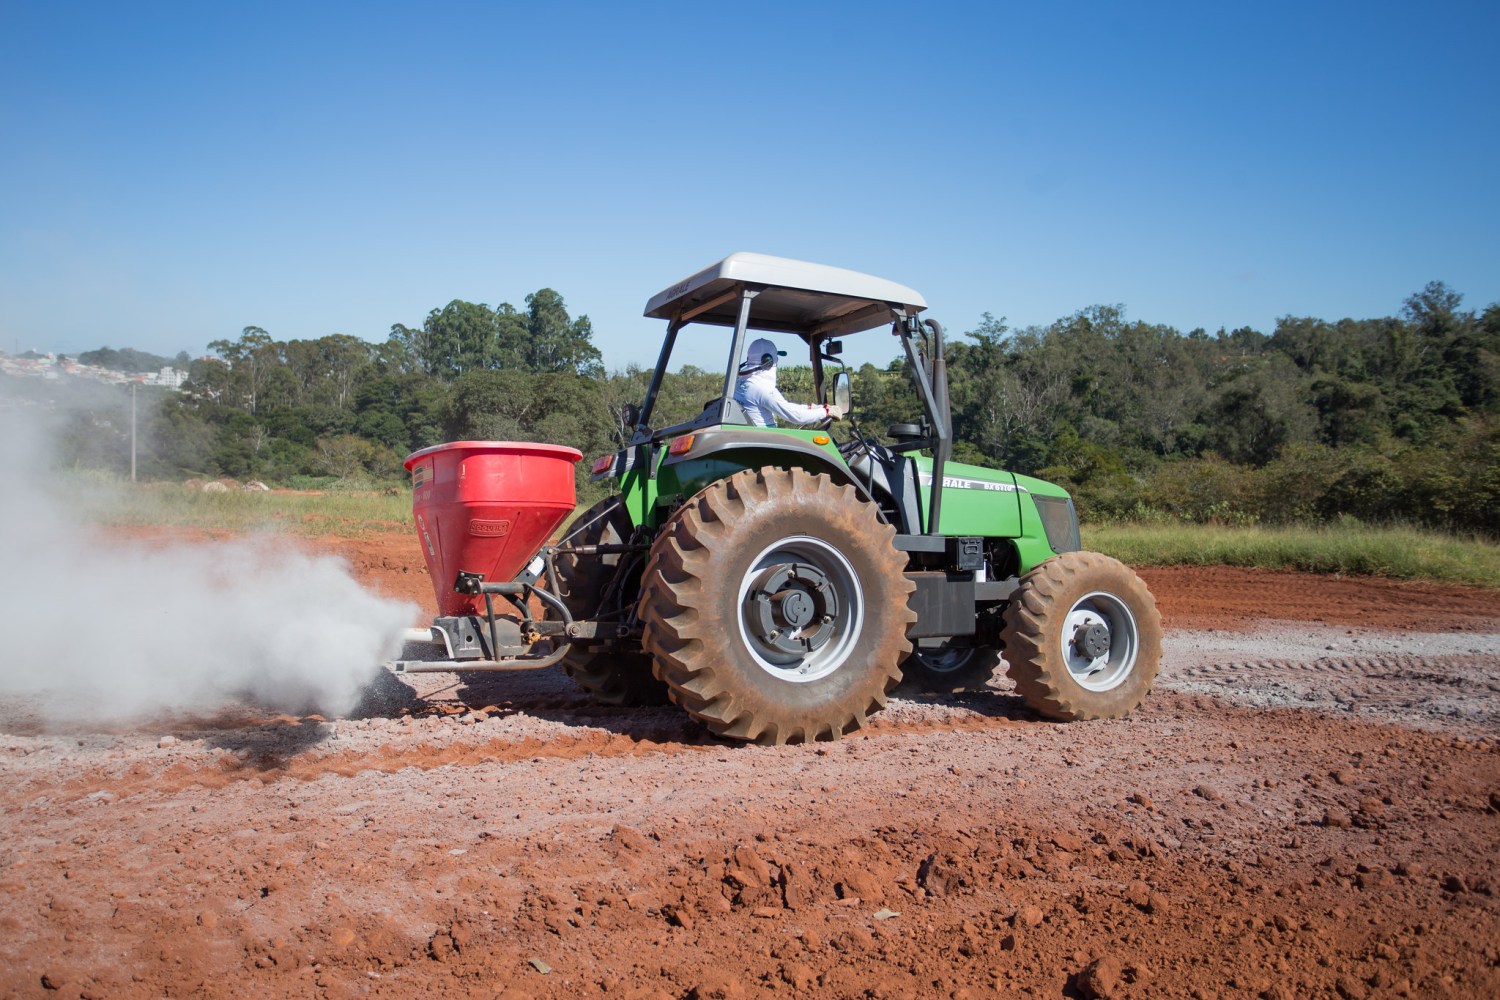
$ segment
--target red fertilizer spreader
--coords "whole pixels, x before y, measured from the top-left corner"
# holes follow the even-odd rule
[[[582,629],[592,633],[592,623],[575,623],[560,598],[548,540],[575,507],[574,465],[583,455],[571,447],[521,442],[461,441],[432,446],[409,455],[403,464],[412,475],[414,521],[440,612],[430,628],[408,630],[406,650],[423,658],[394,661],[395,672],[498,671],[541,668],[559,662]]]

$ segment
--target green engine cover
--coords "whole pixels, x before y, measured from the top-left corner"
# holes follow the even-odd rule
[[[714,482],[750,468],[799,466],[815,472],[826,471],[852,481],[855,477],[825,432],[791,428],[765,428],[748,433],[732,447],[708,451],[691,445],[673,456],[670,444],[616,455],[619,489],[632,522],[653,529],[660,526],[667,509]],[[1021,573],[1069,547],[1055,526],[1051,542],[1035,498],[1040,497],[1065,504],[1070,500],[1066,491],[1050,483],[999,470],[953,462],[945,463],[940,529],[942,535],[1011,539],[1018,553]],[[916,455],[920,517],[926,519],[932,491],[932,459]],[[909,533],[924,533],[926,524],[904,526]],[[652,454],[653,476],[639,460]],[[746,429],[736,428],[737,437]]]

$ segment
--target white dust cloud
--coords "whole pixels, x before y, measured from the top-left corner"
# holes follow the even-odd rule
[[[365,687],[399,647],[401,632],[419,616],[416,606],[369,593],[355,582],[342,560],[300,552],[294,539],[267,534],[236,541],[193,544],[138,539],[98,532],[70,507],[66,479],[50,471],[42,413],[0,408],[0,695],[25,696],[46,720],[139,722],[165,714],[204,712],[246,701],[279,712],[345,714],[356,706]]]

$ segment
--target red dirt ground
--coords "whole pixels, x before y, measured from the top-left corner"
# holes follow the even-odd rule
[[[39,732],[22,707],[0,710],[0,996],[93,997],[768,997],[1195,996],[1500,996],[1500,753],[1494,728],[1500,606],[1494,591],[1221,569],[1145,569],[1171,633],[1159,688],[1129,720],[1059,725],[1034,718],[1004,684],[979,695],[898,699],[865,732],[829,745],[758,749],[710,740],[675,708],[627,710],[593,707],[554,671],[470,681],[429,674],[419,686],[384,675],[366,707],[350,719],[268,717],[249,708],[123,732]],[[403,535],[315,542],[346,557],[365,583],[434,608],[416,546]],[[1246,643],[1276,669],[1271,680],[1238,662]],[[1389,653],[1317,655],[1349,642]]]

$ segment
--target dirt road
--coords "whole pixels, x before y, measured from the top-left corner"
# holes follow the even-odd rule
[[[1222,570],[1146,571],[1170,628],[1161,682],[1142,710],[1126,721],[1061,725],[1036,720],[1002,684],[982,695],[895,700],[867,731],[830,745],[763,749],[710,741],[676,709],[620,710],[592,707],[554,672],[464,682],[430,674],[416,687],[387,677],[357,718],[269,718],[249,708],[122,731],[42,729],[24,702],[0,705],[0,996],[978,997],[983,996],[1498,996],[1500,985],[1500,600],[1490,591]],[[432,603],[404,539],[387,553],[380,541],[336,543],[371,584]]]

